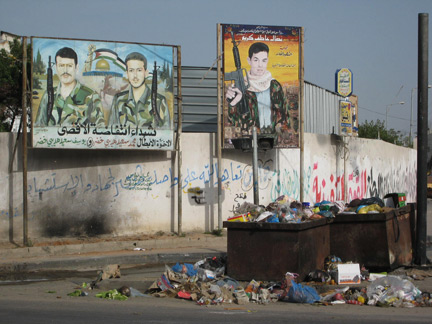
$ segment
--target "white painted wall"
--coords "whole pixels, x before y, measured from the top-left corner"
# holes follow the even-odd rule
[[[110,151],[30,149],[28,153],[28,219],[29,237],[38,238],[48,236],[67,236],[90,233],[118,235],[177,231],[177,171],[175,152],[145,151]],[[304,200],[313,203],[325,200],[343,200],[350,201],[355,198],[366,198],[377,195],[382,198],[389,192],[406,192],[409,203],[416,200],[416,151],[375,140],[351,138],[345,140],[345,144],[335,145],[329,135],[305,134],[304,163]],[[183,210],[182,227],[184,232],[198,231],[203,232],[217,228],[217,162],[215,134],[182,133],[183,152],[182,183]],[[9,133],[0,133],[0,151],[2,158],[0,162],[0,241],[6,241],[12,238],[17,241],[22,238],[22,151],[18,151],[12,173],[7,170],[15,138]],[[259,195],[261,204],[266,205],[281,195],[287,195],[295,199],[300,200],[300,149],[295,149],[274,150],[259,154]],[[224,150],[222,166],[222,208],[223,220],[232,215],[232,209],[246,201],[253,202],[252,173],[252,153],[245,153],[235,150]],[[197,187],[203,188],[204,204],[197,204],[188,190]],[[346,166],[346,182],[343,174]],[[343,195],[347,186],[347,198]]]

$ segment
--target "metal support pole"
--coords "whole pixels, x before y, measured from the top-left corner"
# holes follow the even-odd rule
[[[27,37],[23,37],[22,42],[23,57],[22,76],[22,134],[23,132],[22,141],[23,153],[22,168],[23,170],[22,175],[23,185],[22,183],[23,191],[23,246],[29,246],[28,231],[28,210],[27,187]]]
[[[253,126],[253,136],[252,140],[253,150],[253,181],[254,199],[254,203],[255,205],[259,205],[259,194],[258,173],[258,148],[257,133],[256,128],[257,127]]]
[[[345,136],[342,136],[343,154],[344,163],[343,161],[344,167],[343,165],[344,172],[343,176],[344,176],[344,186],[343,198],[344,202],[349,203],[348,198],[348,179],[347,160],[347,145],[345,142]]]
[[[300,77],[300,119],[299,123],[300,131],[299,145],[300,149],[300,202],[304,202],[304,27],[301,28],[300,51],[301,51],[300,56]]]
[[[417,95],[418,101],[418,139],[417,162],[417,205],[416,248],[416,255],[415,260],[417,265],[425,265],[427,262],[426,250],[427,226],[427,154],[428,142],[427,138],[428,118],[428,19],[428,13],[420,13],[418,24],[418,91]]]
[[[222,228],[222,182],[221,178],[222,168],[222,113],[221,90],[222,84],[221,79],[222,75],[221,70],[221,33],[221,25],[217,23],[217,159],[218,171],[217,173],[218,177],[217,181],[218,187],[218,229],[221,230]]]
[[[412,139],[413,141],[412,132],[412,128],[413,112],[413,93],[415,89],[414,87],[411,91],[411,108],[410,119],[410,123],[409,140],[409,145],[412,146]]]
[[[182,149],[181,145],[182,123],[182,103],[181,80],[181,47],[177,45],[177,103],[178,111],[177,134],[178,138],[177,142],[178,170],[178,190],[177,188],[178,194],[178,235],[181,236],[182,234],[182,192],[183,194],[182,187]]]

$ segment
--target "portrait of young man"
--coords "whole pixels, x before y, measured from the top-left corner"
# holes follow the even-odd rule
[[[47,89],[43,95],[38,109],[35,121],[35,126],[48,126],[65,125],[82,124],[80,125],[94,124],[99,126],[105,124],[101,101],[97,92],[77,80],[78,64],[78,56],[72,48],[64,47],[57,51],[55,55],[55,67],[59,82],[58,86],[51,89]],[[49,101],[49,92],[52,91],[53,99],[50,108]]]
[[[249,48],[247,60],[249,67],[245,80],[247,89],[244,95],[246,104],[248,109],[245,113],[238,111],[238,105],[243,96],[242,91],[233,85],[229,85],[226,92],[226,98],[229,102],[229,115],[233,124],[238,125],[244,130],[254,125],[260,133],[274,133],[276,125],[289,124],[289,116],[287,100],[284,95],[282,86],[277,80],[273,78],[271,73],[267,68],[269,61],[269,48],[265,43],[259,42],[255,42]]]
[[[151,93],[157,89],[152,89],[146,84],[146,80],[149,76],[150,72],[148,68],[148,63],[146,57],[142,54],[138,52],[132,52],[125,57],[127,79],[129,83],[129,88],[122,92],[116,94],[113,99],[108,125],[120,125],[124,127],[131,126],[140,128],[147,127],[157,128],[159,127],[166,128],[170,126],[170,116],[167,101],[165,97],[158,93]]]
[[[262,138],[273,142],[273,147],[278,148],[298,147],[299,139],[300,85],[302,76],[301,46],[300,27],[251,25],[235,25],[222,25],[223,69],[224,76],[223,91],[224,96],[223,107],[223,135],[225,148],[235,148],[234,144],[239,143],[238,139],[246,139],[252,136],[253,129],[257,129],[258,141]]]

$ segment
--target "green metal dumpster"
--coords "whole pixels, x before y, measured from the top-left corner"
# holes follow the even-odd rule
[[[304,280],[309,273],[317,269],[323,269],[325,259],[330,253],[330,233],[326,218],[312,221],[297,224],[283,223],[231,222],[223,222],[223,226],[227,229],[227,274],[234,279],[249,281],[253,279],[263,281],[280,281],[286,272],[299,273],[299,279]]]
[[[373,214],[346,214],[342,213],[336,216],[330,226],[330,248],[331,254],[341,258],[343,262],[347,262],[352,261],[365,266],[368,270],[379,271],[384,271],[391,270],[404,265],[409,265],[412,260],[412,247],[411,226],[410,219],[412,214],[412,210],[411,206],[406,206],[383,213]]]

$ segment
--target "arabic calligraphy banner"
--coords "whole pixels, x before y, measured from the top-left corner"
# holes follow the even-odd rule
[[[33,86],[32,103],[33,147],[45,148],[134,149],[173,150],[174,125],[173,121],[174,101],[173,91],[174,85],[173,68],[174,50],[173,46],[100,41],[42,38],[32,37],[33,58],[32,81]]]
[[[297,27],[241,25],[222,25],[223,42],[224,98],[223,118],[224,126],[224,148],[234,148],[233,139],[251,138],[253,126],[257,128],[258,142],[262,138],[269,137],[274,139],[274,147],[285,148],[299,146],[299,122],[301,61],[300,56],[300,38],[301,28]]]

